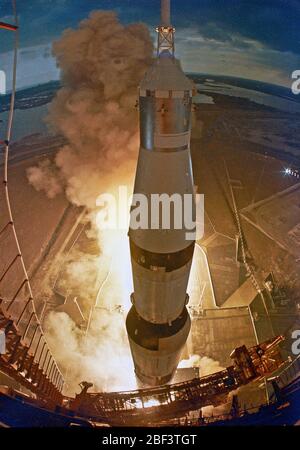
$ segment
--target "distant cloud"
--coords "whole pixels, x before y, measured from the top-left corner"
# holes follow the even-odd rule
[[[181,60],[185,71],[229,75],[260,80],[281,85],[290,86],[290,80],[291,72],[300,66],[300,55],[291,52],[275,50],[267,47],[260,42],[234,33],[229,34],[223,33],[221,28],[216,34],[207,33],[207,28],[204,33],[196,28],[185,30],[179,30],[176,34],[176,44],[177,54]]]
[[[18,89],[55,80],[59,78],[59,70],[56,66],[56,61],[51,54],[51,44],[45,44],[47,45],[42,45],[24,48],[19,50],[18,57],[17,80],[17,87]],[[10,91],[13,56],[13,52],[8,52],[1,55],[0,65],[0,69],[6,73],[7,81],[7,90]]]

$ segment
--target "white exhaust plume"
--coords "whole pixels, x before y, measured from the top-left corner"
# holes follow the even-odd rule
[[[220,371],[224,369],[225,368],[221,366],[219,362],[211,358],[204,356],[202,357],[198,355],[194,354],[189,357],[189,359],[181,360],[178,366],[178,368],[182,368],[199,367],[200,377],[212,374],[216,372]]]

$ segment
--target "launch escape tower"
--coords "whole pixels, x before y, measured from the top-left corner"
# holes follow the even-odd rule
[[[132,216],[137,205],[133,202],[131,210],[131,219],[129,233],[134,292],[131,296],[132,307],[127,316],[126,324],[136,375],[143,383],[154,386],[166,383],[172,378],[180,359],[180,355],[189,334],[191,323],[187,309],[188,297],[186,291],[190,272],[195,242],[187,239],[187,232],[192,231],[186,229],[182,211],[182,226],[179,230],[175,224],[175,210],[168,230],[163,227],[162,212],[160,208],[158,216],[148,207],[148,224],[157,223],[156,228],[136,229],[132,226]],[[143,194],[151,205],[151,194],[168,195],[171,200],[174,196],[180,196],[183,205],[187,193],[192,197],[192,216],[195,217],[195,203],[190,148],[191,114],[193,83],[186,77],[174,55],[174,29],[170,23],[170,0],[162,0],[161,25],[157,28],[158,36],[157,58],[145,75],[139,87],[140,147],[134,189],[134,194]]]

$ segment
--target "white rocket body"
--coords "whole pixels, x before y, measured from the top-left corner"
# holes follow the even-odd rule
[[[184,209],[186,193],[192,201],[193,217],[195,212],[193,178],[190,151],[191,114],[193,84],[184,74],[179,63],[168,50],[163,50],[158,56],[153,65],[147,72],[140,85],[139,92],[140,126],[140,147],[134,189],[134,194],[144,194],[148,200],[148,229],[135,229],[131,220],[129,233],[134,292],[131,297],[133,305],[128,315],[126,323],[129,340],[137,376],[145,383],[151,385],[163,384],[171,379],[179,362],[181,351],[187,339],[190,329],[190,320],[186,307],[188,300],[186,292],[194,248],[194,241],[186,238],[191,231],[185,224]],[[167,230],[163,225],[162,210],[152,210],[151,203],[153,194],[168,195],[170,199],[180,196],[182,207],[176,210],[171,208],[170,225]],[[166,10],[162,7],[162,21],[168,22]],[[178,219],[181,224],[180,229],[176,223]]]

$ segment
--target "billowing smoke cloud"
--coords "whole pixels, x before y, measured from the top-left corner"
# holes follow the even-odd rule
[[[53,188],[53,177],[56,169],[56,180],[65,190],[68,199],[74,204],[87,206],[93,210],[98,195],[118,178],[118,184],[126,184],[132,177],[138,147],[137,114],[134,106],[137,98],[137,87],[152,59],[152,42],[147,28],[142,24],[121,25],[114,12],[92,12],[88,19],[82,21],[77,30],[66,30],[59,41],[53,43],[53,52],[59,66],[64,87],[60,89],[51,105],[47,121],[53,130],[64,135],[69,143],[57,153],[55,160],[55,168],[47,168],[44,163],[37,167],[28,171],[29,182],[39,190],[43,189],[52,198],[55,192]]]
[[[38,167],[32,167],[28,168],[27,173],[28,178],[34,186],[37,191],[45,191],[48,198],[52,199],[63,191],[63,180],[60,175],[56,168],[49,159],[45,159],[40,162]]]
[[[138,116],[135,106],[137,98],[137,87],[145,71],[152,61],[153,47],[149,32],[144,24],[121,25],[115,13],[96,11],[80,23],[78,29],[65,31],[60,39],[53,44],[53,53],[61,70],[62,86],[50,106],[47,122],[51,130],[66,137],[67,144],[58,151],[53,162],[46,160],[27,170],[28,181],[39,191],[44,190],[49,199],[64,191],[71,204],[86,207],[91,223],[90,233],[98,241],[99,253],[95,255],[74,247],[64,259],[64,275],[58,284],[59,289],[80,297],[87,316],[94,310],[88,333],[77,328],[67,313],[52,311],[46,319],[49,341],[68,381],[65,393],[74,394],[79,382],[84,379],[93,382],[96,390],[106,389],[133,388],[133,370],[124,323],[124,315],[117,311],[118,305],[129,302],[129,287],[124,288],[124,273],[131,280],[128,270],[130,266],[128,250],[120,251],[123,241],[127,242],[126,233],[112,236],[97,229],[97,214],[96,199],[101,193],[115,191],[117,185],[132,185],[138,149]],[[101,295],[97,294],[97,284],[105,275],[107,271],[110,275]],[[97,308],[93,308],[97,297]],[[122,242],[115,248],[121,237]]]
[[[84,380],[93,381],[95,391],[113,391],[131,389],[136,389],[136,383],[132,361],[129,353],[126,348],[125,343],[127,339],[126,332],[124,328],[124,316],[117,311],[108,311],[104,309],[94,310],[93,319],[88,334],[76,327],[68,315],[62,312],[51,312],[48,317],[47,324],[47,331],[48,341],[51,347],[55,348],[55,356],[60,366],[64,368],[66,383],[64,392],[71,395],[75,392],[79,392],[78,383]]]

